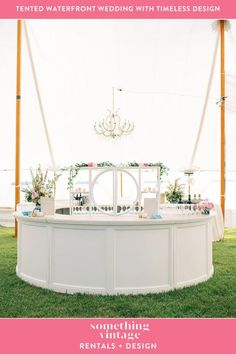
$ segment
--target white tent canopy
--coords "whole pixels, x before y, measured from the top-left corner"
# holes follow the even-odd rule
[[[171,168],[169,178],[173,179],[175,175],[184,178],[182,171],[190,162],[200,121],[212,63],[217,34],[212,28],[213,20],[61,20],[35,20],[26,22],[51,142],[57,166],[62,166],[81,161],[103,161],[122,162],[129,161],[152,162],[161,161]],[[0,69],[1,73],[0,90],[1,99],[0,112],[1,119],[0,142],[0,179],[5,187],[0,193],[0,205],[14,205],[14,189],[11,184],[14,180],[14,174],[6,170],[14,170],[16,45],[16,21],[0,20]],[[218,203],[220,191],[219,183],[220,151],[220,108],[216,103],[220,98],[220,62],[219,50],[207,110],[194,165],[203,171],[196,174],[195,190]],[[25,41],[23,37],[22,68],[22,135],[21,156],[22,180],[26,180],[29,166],[36,167],[40,162],[43,167],[51,166],[51,162],[42,122]],[[236,121],[233,97],[236,85],[236,21],[232,20],[230,29],[226,34],[226,52],[227,90],[226,94],[229,108],[226,113],[227,174],[226,207],[236,209],[236,162],[234,158]],[[111,94],[113,86],[124,90],[116,93],[116,103],[121,118],[133,121],[136,126],[132,134],[118,139],[110,139],[96,135],[93,127],[95,122],[107,117],[107,109],[111,108]],[[66,186],[62,178],[58,197],[62,199],[67,197]]]

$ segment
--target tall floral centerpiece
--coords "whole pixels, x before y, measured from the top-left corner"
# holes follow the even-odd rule
[[[183,198],[184,194],[184,185],[182,184],[180,184],[179,179],[175,179],[173,184],[169,182],[168,188],[167,186],[166,197],[167,201],[171,203],[178,203]]]
[[[42,170],[40,164],[39,166],[34,173],[32,169],[30,169],[31,177],[31,183],[27,183],[25,188],[21,189],[23,190],[21,191],[25,193],[25,201],[30,202],[34,202],[37,207],[41,207],[42,202],[44,197],[45,198],[51,199],[54,204],[54,195],[56,178],[50,179],[48,177],[48,171],[44,172]]]

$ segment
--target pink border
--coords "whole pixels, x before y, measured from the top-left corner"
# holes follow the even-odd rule
[[[75,18],[87,19],[102,18],[106,18],[115,19],[113,18],[134,19],[142,18],[151,19],[157,18],[164,19],[189,19],[193,18],[216,19],[228,19],[236,18],[236,3],[232,0],[172,0],[174,1],[166,0],[113,0],[50,0],[10,0],[6,1],[1,1],[0,10],[0,18],[33,18],[37,19],[62,18],[66,18],[70,19]],[[81,12],[76,11],[70,12],[50,12],[46,11],[46,5],[61,6],[94,6],[94,11],[90,12],[89,11]],[[140,5],[153,7],[160,6],[176,6],[176,10],[178,6],[190,6],[190,11],[179,11],[165,12],[151,11],[138,11],[136,6],[142,6]],[[133,11],[128,12],[120,11],[103,12],[98,10],[98,7],[103,5],[112,6],[133,6]],[[19,12],[16,10],[16,6],[43,6],[43,11],[23,12]],[[210,12],[212,11],[193,11],[193,6],[220,6],[220,11]]]
[[[1,335],[0,346],[0,353],[7,354],[55,354],[75,354],[83,352],[88,353],[137,353],[146,353],[173,354],[177,353],[186,354],[224,354],[235,354],[236,350],[235,337],[236,319],[229,320],[223,319],[219,320],[215,319],[114,319],[96,319],[28,319],[0,320],[0,331]],[[144,333],[138,342],[143,343],[157,342],[157,348],[152,350],[148,349],[138,350],[125,349],[126,340],[101,340],[98,331],[91,330],[91,325],[113,323],[119,323],[124,321],[145,324],[149,324],[150,331]],[[115,343],[116,349],[112,350],[90,349],[80,349],[80,343]],[[122,348],[118,347],[122,344]]]
[[[162,354],[201,354],[210,353],[219,354],[234,354],[236,350],[235,337],[236,319],[128,319],[0,319],[0,353],[7,354],[56,354],[99,353],[111,352],[116,353],[144,353],[154,352]],[[121,0],[113,1],[77,0],[72,1],[44,0],[39,1],[27,0],[1,1],[0,10],[0,18],[5,19],[20,18],[45,19],[68,18],[93,19],[97,18],[120,19],[159,19],[211,19],[236,18],[236,4],[231,0],[197,0],[193,1],[141,0]],[[91,329],[91,324],[112,323],[119,323],[123,321],[148,324],[151,330],[141,336],[140,343],[157,343],[157,349],[125,350],[126,340],[112,340],[116,346],[115,350],[90,349],[86,350],[80,349],[80,343],[102,343],[111,343],[111,340],[101,340],[98,332]],[[178,6],[190,6],[194,5],[215,6],[221,6],[220,12],[170,12],[136,11],[135,5],[147,5],[152,6],[165,6],[169,5]],[[95,12],[49,12],[45,11],[21,12],[16,12],[16,6],[25,5],[45,6],[48,4],[74,6],[96,6]],[[98,11],[97,6],[105,4],[112,6],[134,6],[134,11],[126,13],[121,11],[113,12],[104,12]]]

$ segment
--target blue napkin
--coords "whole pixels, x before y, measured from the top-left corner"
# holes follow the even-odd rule
[[[157,214],[154,214],[150,215],[150,218],[153,219],[161,219],[162,218],[161,215]]]

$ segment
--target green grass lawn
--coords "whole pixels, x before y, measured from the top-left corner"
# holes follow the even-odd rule
[[[225,240],[222,242],[214,243],[213,247],[214,251],[214,261],[215,273],[213,277],[206,282],[199,285],[183,289],[160,294],[107,296],[86,295],[74,294],[76,295],[61,294],[38,288],[29,285],[17,278],[15,273],[16,259],[16,240],[13,236],[13,229],[5,228],[0,228],[0,317],[58,317],[62,318],[75,317],[152,317],[157,318],[172,317],[210,317],[208,318],[236,317],[236,230],[226,230],[225,235]]]

